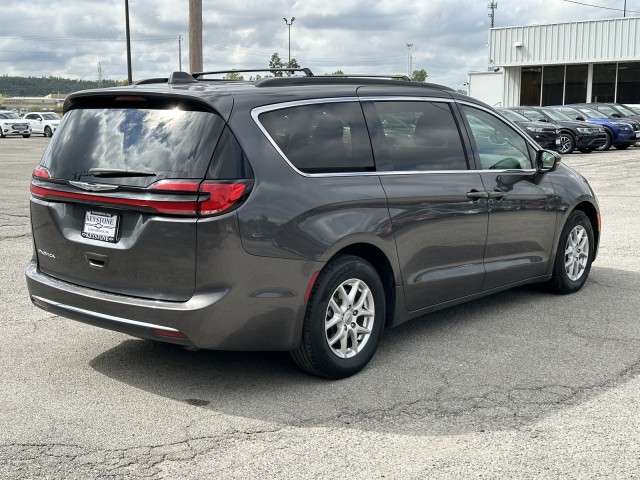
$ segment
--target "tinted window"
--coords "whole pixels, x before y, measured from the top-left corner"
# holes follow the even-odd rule
[[[496,117],[482,110],[463,105],[462,109],[471,129],[480,160],[482,169],[531,169],[532,165],[527,142],[514,130],[508,125]]]
[[[294,166],[303,172],[312,173],[341,172],[374,171],[374,165],[371,147],[361,107],[358,102],[312,104],[276,110],[261,114],[259,119],[271,137]]]
[[[135,186],[145,186],[164,178],[203,178],[225,122],[218,116],[209,112],[168,109],[107,108],[103,109],[79,109],[68,111],[42,160],[42,165],[48,168],[53,178],[58,178],[82,181],[95,181]],[[153,172],[155,176],[135,177],[96,177],[88,172],[93,168],[120,169]]]
[[[253,171],[243,150],[237,140],[228,127],[225,127],[215,151],[213,159],[207,173],[207,178],[219,180],[253,178]]]
[[[392,169],[396,171],[462,170],[468,169],[465,153],[458,128],[448,103],[412,101],[401,102],[391,101],[379,101],[374,104],[384,135],[385,148],[391,161]]]

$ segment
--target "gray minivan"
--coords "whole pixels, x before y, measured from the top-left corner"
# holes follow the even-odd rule
[[[210,74],[175,73],[168,78],[144,81],[131,86],[78,92],[65,99],[63,120],[32,176],[30,201],[34,253],[25,273],[32,303],[58,315],[136,336],[203,349],[290,351],[297,365],[314,374],[335,379],[350,376],[365,367],[375,352],[383,329],[435,310],[523,284],[545,281],[554,292],[570,293],[582,288],[596,254],[601,229],[597,198],[583,177],[559,161],[559,155],[545,150],[489,106],[441,86],[396,79],[315,76],[306,68],[285,76],[238,82],[212,79]]]

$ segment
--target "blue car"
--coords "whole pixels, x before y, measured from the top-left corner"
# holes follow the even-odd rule
[[[577,120],[585,121],[602,125],[605,129],[607,136],[607,140],[604,145],[595,149],[600,151],[607,150],[613,145],[617,149],[625,149],[635,144],[640,138],[640,123],[631,119],[621,119],[609,118],[604,114],[592,108],[580,105],[563,105],[550,107],[556,109]]]

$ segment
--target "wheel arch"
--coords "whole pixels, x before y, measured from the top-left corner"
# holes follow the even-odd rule
[[[338,255],[350,255],[362,258],[372,265],[380,277],[385,293],[386,300],[385,327],[389,327],[393,324],[396,301],[395,277],[393,268],[386,254],[381,249],[374,245],[367,243],[355,243],[342,248],[337,252],[328,260],[330,261]]]
[[[591,223],[594,235],[594,261],[597,255],[600,237],[601,224],[600,220],[600,216],[598,211],[592,203],[588,201],[583,201],[576,205],[570,213],[574,211],[582,211],[587,216]]]

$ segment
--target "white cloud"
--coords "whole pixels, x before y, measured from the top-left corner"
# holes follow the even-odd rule
[[[413,69],[427,69],[430,81],[460,88],[469,70],[486,68],[489,21],[486,1],[472,0],[449,1],[391,0],[384,1],[346,0],[331,2],[324,0],[292,1],[277,0],[233,1],[215,1],[203,0],[203,48],[205,69],[267,67],[272,53],[277,52],[285,60],[288,54],[288,28],[282,17],[297,17],[291,28],[291,55],[303,65],[320,74],[340,69],[346,72],[388,74],[407,73],[407,43],[412,43]],[[0,33],[0,74],[31,76],[57,76],[91,79],[98,77],[98,63],[102,65],[103,78],[121,80],[127,77],[124,2],[106,2],[102,0],[67,0],[63,2],[32,0],[27,4],[13,3],[2,11],[2,29]],[[167,75],[178,68],[178,36],[182,35],[182,63],[184,71],[188,69],[188,0],[129,0],[131,30],[132,68],[134,79]],[[622,12],[589,7],[561,0],[501,0],[495,14],[496,27],[620,17]],[[621,2],[614,0],[592,0],[588,2],[611,8],[621,8]],[[628,0],[628,10],[640,10],[640,0]]]

